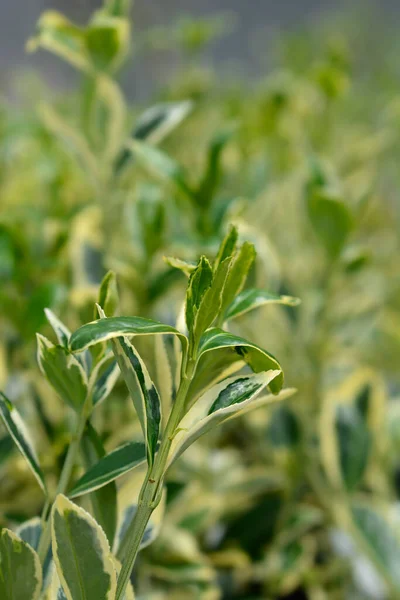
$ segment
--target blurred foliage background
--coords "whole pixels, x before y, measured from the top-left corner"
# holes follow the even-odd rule
[[[72,329],[91,319],[101,277],[110,267],[118,273],[122,314],[144,315],[175,324],[186,277],[163,260],[164,255],[195,261],[202,252],[213,254],[230,223],[237,224],[242,239],[253,240],[259,253],[251,284],[302,298],[299,308],[267,306],[236,320],[231,330],[249,337],[278,356],[285,371],[287,385],[296,387],[299,393],[273,411],[250,414],[193,446],[169,475],[167,504],[158,539],[142,552],[134,575],[137,596],[151,599],[308,598],[312,600],[400,598],[400,409],[399,142],[400,113],[398,40],[391,26],[357,8],[276,36],[268,44],[261,34],[272,6],[266,1],[263,16],[246,6],[246,36],[240,16],[212,14],[199,20],[186,17],[140,29],[141,2],[132,8],[133,32],[130,45],[128,3],[105,3],[121,7],[121,20],[112,24],[112,45],[105,45],[94,20],[85,26],[91,7],[66,6],[66,18],[82,17],[80,30],[53,13],[45,13],[36,31],[31,21],[29,49],[53,52],[46,82],[35,73],[7,73],[0,109],[0,386],[17,405],[35,433],[34,441],[48,477],[56,479],[69,442],[68,415],[40,375],[36,363],[35,331],[52,336],[43,309],[49,306]],[[41,492],[3,429],[0,438],[0,524],[13,526],[41,512]],[[122,382],[96,414],[96,426],[108,451],[141,434]],[[123,512],[144,474],[125,477],[119,485],[119,510]],[[62,62],[75,74],[60,93]],[[142,352],[150,358],[156,350],[145,343]],[[129,78],[132,60],[137,64],[133,85]],[[235,68],[243,53],[249,66]],[[225,62],[212,60],[219,47]],[[163,57],[174,57],[165,73]],[[126,96],[117,83],[122,78]]]

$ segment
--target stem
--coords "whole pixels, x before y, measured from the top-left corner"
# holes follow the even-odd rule
[[[82,411],[79,416],[77,431],[72,438],[63,467],[55,496],[65,493],[68,486],[71,475],[79,448],[81,439],[85,428],[88,415],[87,406],[88,402],[85,402]],[[46,519],[40,539],[38,549],[38,554],[42,565],[43,565],[47,555],[51,539],[51,532],[49,515],[47,514],[50,504],[48,500],[42,514],[44,519]]]
[[[169,417],[161,444],[153,465],[147,474],[139,496],[137,511],[121,543],[118,553],[118,558],[123,563],[118,580],[116,596],[116,600],[121,600],[124,595],[140,546],[146,527],[152,513],[160,501],[163,481],[165,474],[168,457],[174,434],[182,417],[186,398],[195,370],[195,359],[191,358],[188,362],[182,377],[176,399]]]

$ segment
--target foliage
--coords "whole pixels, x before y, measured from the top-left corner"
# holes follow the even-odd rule
[[[217,77],[202,65],[202,50],[232,22],[226,16],[196,23],[184,17],[172,29],[158,28],[134,39],[137,52],[179,49],[182,70],[163,87],[151,108],[129,107],[116,78],[132,47],[129,1],[109,0],[81,27],[57,12],[45,12],[27,49],[50,51],[74,67],[82,79],[77,92],[51,101],[48,91],[39,90],[35,108],[19,112],[4,102],[0,109],[0,389],[0,412],[4,426],[0,432],[0,596],[6,598],[134,598],[128,579],[132,568],[136,596],[152,599],[285,598],[398,598],[399,593],[400,534],[398,530],[399,322],[398,106],[394,41],[382,40],[382,53],[364,59],[370,33],[357,22],[357,41],[347,23],[289,35],[281,44],[279,66],[250,87],[242,81]]]

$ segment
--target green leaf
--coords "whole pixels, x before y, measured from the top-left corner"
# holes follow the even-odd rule
[[[390,582],[397,595],[400,593],[400,573],[399,569],[400,559],[400,540],[396,533],[396,528],[385,519],[385,517],[372,508],[365,505],[360,505],[354,504],[352,508],[352,512],[354,524],[357,529],[357,537],[363,541],[369,556],[374,562],[386,580]]]
[[[103,529],[111,546],[113,542],[117,524],[117,491],[115,482],[111,482],[106,485],[92,492],[90,498],[94,516],[97,522]],[[100,438],[93,426],[88,422],[83,436],[81,442],[82,453],[86,469],[89,469],[98,463],[106,454]]]
[[[220,383],[208,390],[188,411],[180,422],[171,447],[170,464],[175,460],[195,441],[202,435],[230,418],[236,413],[246,409],[262,390],[282,373],[278,370],[271,370],[266,372],[231,378]],[[270,396],[267,402],[274,401],[274,396]]]
[[[152,174],[156,177],[169,184],[190,200],[192,200],[192,191],[188,182],[186,174],[183,168],[175,161],[167,155],[158,149],[137,140],[131,140],[127,146],[134,154],[138,162],[142,165]]]
[[[141,335],[172,334],[178,336],[182,344],[184,351],[187,346],[187,338],[175,328],[152,320],[140,317],[111,317],[104,319],[100,319],[84,325],[72,334],[70,342],[70,347],[73,352],[80,352],[98,343],[114,339],[122,336],[137,335]]]
[[[272,369],[280,371],[280,374],[272,380],[269,387],[272,393],[277,393],[281,390],[283,383],[283,375],[278,361],[270,354],[265,350],[253,343],[218,328],[210,328],[202,337],[199,348],[199,357],[198,370],[201,370],[204,357],[208,353],[212,353],[215,357],[220,353],[224,353],[228,361],[232,362],[239,361],[245,361],[255,373]]]
[[[42,584],[42,571],[39,559],[35,551],[25,542],[19,537],[11,531],[7,529],[2,529],[0,536],[0,598],[3,600],[38,600],[41,592]]]
[[[221,312],[224,313],[228,307],[234,300],[237,295],[241,292],[245,284],[248,275],[256,256],[256,252],[253,243],[245,242],[233,257],[225,284],[222,299]]]
[[[53,506],[51,519],[53,555],[57,571],[65,594],[68,600],[114,600],[115,596],[117,577],[108,541],[102,529],[88,513],[68,500],[64,495],[58,495]]]
[[[28,432],[24,423],[17,410],[9,400],[0,391],[0,414],[5,425],[9,433],[18,447],[20,451],[26,460],[44,493],[47,494],[46,486],[43,473],[40,467]]]
[[[372,441],[371,435],[365,422],[355,406],[337,406],[336,411],[335,428],[336,432],[340,466],[343,480],[348,490],[354,490],[361,481],[367,466],[369,456],[371,451]]]
[[[120,337],[112,342],[115,355],[123,377],[128,388],[138,416],[146,442],[148,461],[149,465],[152,465],[157,445],[161,420],[161,405],[158,392],[150,376],[145,364],[136,350],[126,337]]]
[[[144,443],[140,442],[134,442],[123,445],[102,458],[94,465],[78,480],[70,491],[68,496],[72,498],[83,495],[98,489],[121,476],[127,473],[138,466],[146,462],[146,447]]]
[[[82,365],[77,358],[72,355],[64,347],[53,345],[48,339],[37,333],[38,352],[37,356],[40,369],[61,399],[67,403],[70,407],[79,412],[84,404],[87,395],[88,385],[87,375]]]
[[[315,191],[308,196],[307,201],[307,208],[310,221],[316,234],[330,256],[334,258],[339,255],[353,227],[353,219],[351,214],[344,202],[339,199],[330,197],[322,191]]]
[[[254,289],[248,289],[242,291],[227,308],[225,315],[226,320],[235,318],[255,309],[268,304],[279,304],[293,307],[299,305],[300,299],[290,296],[273,294],[264,290]]]
[[[136,122],[132,137],[138,140],[146,141],[151,144],[157,144],[167,137],[170,132],[177,127],[182,120],[187,116],[192,109],[193,104],[190,100],[176,103],[167,103],[159,104],[148,109],[140,116]],[[117,173],[123,169],[132,155],[131,149],[127,148],[121,152],[116,162],[115,169]]]
[[[185,310],[186,324],[189,332],[193,335],[196,316],[203,297],[206,292],[211,286],[213,278],[213,272],[210,264],[206,257],[202,256],[200,259],[196,269],[191,275],[189,279],[186,295],[186,303]]]

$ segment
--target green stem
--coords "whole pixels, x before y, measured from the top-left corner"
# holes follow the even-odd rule
[[[159,450],[155,458],[154,464],[147,474],[139,496],[137,511],[121,543],[118,553],[118,558],[123,563],[118,580],[116,600],[121,600],[124,595],[140,546],[146,527],[152,513],[160,501],[163,481],[165,474],[169,453],[175,432],[183,415],[186,397],[195,371],[195,358],[190,358],[183,374],[175,402],[172,409]]]
[[[55,496],[65,493],[68,486],[72,471],[75,464],[78,451],[80,446],[80,442],[85,428],[88,416],[87,413],[87,403],[86,401],[79,418],[77,431],[72,438],[63,467]],[[44,509],[42,515],[47,518],[44,524],[38,547],[38,554],[42,565],[43,565],[47,555],[51,539],[51,532],[49,515],[47,515],[50,504],[48,500],[46,503],[46,512]]]

